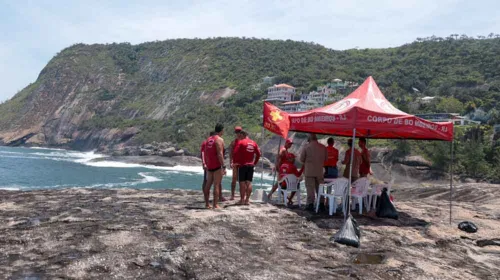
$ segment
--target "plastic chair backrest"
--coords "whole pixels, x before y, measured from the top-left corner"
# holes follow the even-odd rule
[[[367,177],[364,177],[360,178],[353,183],[353,185],[356,189],[356,191],[358,194],[367,195],[369,187],[370,187],[370,182]]]
[[[339,179],[334,180],[331,185],[332,186],[333,194],[336,196],[343,196],[345,193],[346,188],[348,188],[349,182],[349,180],[345,178],[337,178]]]
[[[298,189],[298,178],[293,174],[289,174],[285,176],[284,179],[286,183],[287,189],[289,191],[297,191]]]

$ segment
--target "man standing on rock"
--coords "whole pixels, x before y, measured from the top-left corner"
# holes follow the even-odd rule
[[[233,163],[238,166],[238,179],[240,187],[240,196],[241,194],[240,202],[237,204],[244,205],[249,205],[249,201],[252,190],[252,183],[255,165],[257,164],[261,156],[261,152],[256,142],[248,138],[248,134],[243,129],[238,133],[239,137],[239,140],[235,148]]]
[[[310,134],[309,138],[309,142],[302,151],[300,155],[300,160],[305,166],[304,174],[305,180],[305,184],[307,192],[307,203],[306,210],[313,211],[314,207],[315,197],[317,193],[319,188],[319,184],[323,183],[324,179],[323,166],[325,161],[327,161],[327,152],[326,147],[318,142],[316,134]]]
[[[234,152],[239,140],[239,135],[238,135],[242,130],[243,129],[239,126],[234,127],[235,138],[231,143],[229,147],[229,152],[230,166],[232,169],[232,173],[231,192],[231,196],[230,200],[234,200],[235,198],[235,193],[238,176],[238,166],[233,164]]]
[[[208,138],[202,142],[200,149],[200,157],[202,161],[202,165],[204,173],[202,187],[202,192],[204,189],[205,185],[207,181],[207,167],[205,157],[205,149],[206,143]],[[210,132],[209,134],[209,138],[210,137],[215,135],[215,132]]]
[[[206,184],[204,188],[204,195],[206,206],[206,208],[210,209],[209,197],[212,184],[214,185],[213,208],[215,209],[220,208],[218,205],[218,201],[220,193],[219,186],[221,185],[222,179],[226,172],[224,162],[224,141],[222,137],[224,129],[224,126],[219,123],[215,127],[215,135],[211,136],[206,140],[205,149],[205,158],[207,170],[207,180]]]

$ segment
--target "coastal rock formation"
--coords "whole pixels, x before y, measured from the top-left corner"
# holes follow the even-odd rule
[[[392,193],[400,216],[399,220],[379,219],[370,214],[360,215],[353,213],[361,229],[361,248],[353,248],[329,242],[330,237],[341,227],[344,218],[339,214],[332,217],[325,214],[313,214],[300,209],[256,203],[249,206],[238,206],[225,201],[222,210],[205,210],[201,193],[197,191],[175,190],[88,189],[43,190],[26,192],[18,191],[0,191],[0,240],[2,251],[0,262],[0,275],[7,279],[55,279],[60,278],[83,279],[262,279],[267,280],[298,279],[496,279],[500,273],[500,247],[497,240],[500,235],[499,189],[497,185],[477,184],[458,185],[454,193],[453,224],[449,225],[448,186],[407,184],[395,187]],[[472,221],[480,228],[476,234],[464,233],[457,228],[457,223],[464,220]]]

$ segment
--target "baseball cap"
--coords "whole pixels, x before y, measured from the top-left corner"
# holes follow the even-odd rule
[[[285,143],[288,144],[293,144],[293,142],[291,138],[287,138],[289,139],[286,139]]]
[[[242,129],[243,128],[239,126],[235,126],[234,131],[236,133],[240,132]]]

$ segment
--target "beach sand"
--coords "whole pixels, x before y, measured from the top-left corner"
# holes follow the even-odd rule
[[[330,238],[342,225],[343,219],[340,213],[333,217],[323,214],[317,215],[295,208],[256,203],[249,206],[237,206],[225,201],[223,210],[205,210],[201,192],[180,190],[87,189],[40,190],[27,192],[19,191],[0,191],[0,278],[7,279],[285,279],[500,279],[500,245],[478,246],[478,240],[500,238],[500,186],[485,184],[460,184],[454,192],[453,225],[449,224],[448,185],[413,184],[394,188],[393,194],[400,220],[379,219],[367,214],[360,216],[354,213],[361,229],[361,248],[354,248],[330,242]],[[473,234],[460,231],[456,225],[465,219],[478,225],[479,231]]]

